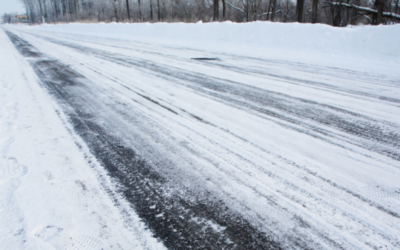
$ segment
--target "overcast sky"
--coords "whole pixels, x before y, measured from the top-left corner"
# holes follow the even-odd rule
[[[25,10],[20,0],[0,0],[0,13],[1,17],[4,13],[16,12],[21,13],[25,13]]]

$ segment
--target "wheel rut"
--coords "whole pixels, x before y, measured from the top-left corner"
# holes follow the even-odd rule
[[[120,54],[112,53],[46,37],[48,41],[71,48],[81,53],[88,54],[127,67],[133,67],[145,74],[149,74],[185,87],[221,102],[233,105],[238,108],[248,110],[287,124],[287,127],[330,143],[332,139],[338,140],[384,155],[397,161],[400,161],[400,146],[398,142],[400,138],[400,127],[396,124],[380,121],[352,111],[275,92],[251,86],[241,83],[213,77],[179,68],[171,67],[151,61],[126,57]],[[289,78],[285,80],[295,82],[300,79]],[[385,99],[383,96],[377,99]],[[396,103],[397,99],[392,101]]]
[[[200,122],[216,130],[221,128],[181,108],[134,87],[128,89],[126,94],[121,87],[125,82],[111,76],[106,82],[116,88],[104,88],[56,60],[42,54],[38,57],[25,53],[43,85],[58,102],[78,135],[84,140],[93,155],[108,172],[118,189],[151,231],[170,249],[322,249],[326,248],[339,249],[356,248],[352,237],[349,242],[339,240],[326,229],[330,226],[350,227],[370,233],[369,237],[352,230],[342,231],[366,245],[369,240],[378,242],[390,240],[387,234],[370,227],[359,215],[359,211],[377,212],[382,219],[398,220],[399,216],[397,212],[347,188],[336,183],[302,166],[283,158],[278,154],[270,164],[275,164],[279,174],[275,176],[274,167],[267,171],[248,158],[244,158],[229,147],[222,149],[218,139],[208,141],[212,136],[204,134],[182,121],[187,118]],[[207,98],[224,103],[271,121],[275,120],[278,124],[315,137],[322,140],[332,139],[341,148],[345,141],[365,148],[371,139],[368,126],[364,135],[339,130],[330,123],[331,118],[348,118],[349,127],[361,120],[372,125],[379,123],[376,130],[386,127],[393,130],[396,125],[375,120],[350,111],[267,91],[242,84],[189,71],[175,72],[179,69],[148,61],[142,66],[142,60],[104,51],[87,48],[89,55],[137,70],[147,75],[168,80]],[[225,185],[224,180],[240,189],[243,195],[248,189],[264,202],[263,209],[257,210],[246,202],[254,199],[240,199]],[[184,166],[190,174],[169,175],[165,172],[183,170],[179,165],[192,159],[195,164]],[[208,180],[196,182],[199,170],[215,170],[218,176],[203,174]],[[16,36],[14,40],[17,48],[29,48],[38,53],[30,44]],[[287,233],[280,224],[285,217],[296,226]],[[86,48],[73,43],[61,44],[74,49],[84,56]],[[186,158],[176,161],[164,156],[166,152],[181,152],[178,157]],[[387,197],[387,193],[365,190],[367,196]],[[310,116],[328,120],[326,124],[303,116],[302,112],[310,112]],[[393,145],[382,138],[379,143],[393,150]],[[332,213],[338,213],[337,219],[340,223],[325,221],[332,217]],[[278,211],[284,215],[277,221],[273,210]],[[152,148],[145,140],[156,141],[156,146]],[[233,164],[218,166],[224,159]],[[206,161],[206,168],[193,166]],[[135,93],[146,100],[135,101]],[[326,195],[334,198],[335,203],[325,199]],[[314,217],[320,218],[324,223],[315,223]],[[390,191],[390,197],[395,197],[397,190]],[[172,146],[168,151],[163,151],[162,146]],[[271,187],[276,197],[268,195]],[[165,170],[160,172],[160,161]],[[194,145],[186,144],[186,140],[192,141]],[[288,110],[279,107],[296,107]],[[192,181],[195,185],[184,184]],[[173,119],[178,119],[175,125]],[[261,100],[266,96],[268,100]]]
[[[85,93],[94,94],[88,86],[89,80],[65,65],[39,52],[26,41],[11,32],[5,31],[19,52],[29,61],[43,85],[62,107],[76,133],[84,140],[91,152],[107,171],[114,181],[120,192],[132,205],[135,211],[157,238],[161,240],[169,249],[282,249],[281,245],[276,241],[273,232],[262,232],[239,215],[233,212],[222,201],[214,199],[213,194],[204,194],[200,195],[190,190],[180,190],[176,187],[171,187],[167,179],[155,170],[150,161],[142,157],[133,149],[128,147],[115,134],[96,122],[97,112],[86,107]],[[41,237],[43,233],[39,232],[37,236]]]

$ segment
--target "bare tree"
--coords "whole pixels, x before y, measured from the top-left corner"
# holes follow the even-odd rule
[[[271,21],[274,21],[275,20],[276,8],[277,0],[273,0],[272,3],[272,10],[271,17]]]
[[[43,22],[42,17],[43,19],[44,14],[43,13],[43,7],[42,0],[39,0],[40,14],[41,22]]]
[[[382,23],[383,13],[384,5],[384,1],[380,0],[375,0],[374,6],[377,7],[377,13],[373,15],[373,20],[372,24],[377,25],[381,24]]]
[[[312,7],[312,23],[317,23],[318,13],[318,6],[319,0],[313,0]]]
[[[154,21],[153,12],[153,0],[150,0],[150,20],[153,21]]]
[[[286,0],[286,13],[284,15],[284,22],[287,22],[289,20],[290,16],[290,9],[289,5],[290,7],[289,1],[291,0]]]
[[[126,5],[128,18],[129,22],[131,20],[130,11],[129,0],[126,0]]]
[[[161,11],[160,4],[160,0],[157,0],[157,5],[158,17],[158,21],[161,21]]]
[[[48,17],[47,10],[47,6],[46,8],[47,4],[47,0],[43,0],[44,15],[44,18],[47,19]],[[45,20],[44,21],[45,23]]]
[[[117,0],[114,0],[114,9],[115,15],[114,13],[115,22],[118,22],[118,15],[117,4]]]
[[[297,18],[298,16],[297,20],[300,24],[301,23],[303,22],[303,18],[304,4],[304,0],[297,0]]]
[[[54,20],[52,21],[57,22],[57,18],[59,13],[58,5],[57,4],[57,0],[50,0],[53,2],[54,12],[54,18],[53,18]]]
[[[141,0],[138,0],[138,6],[139,16],[139,20],[142,21],[142,17],[141,6]]]
[[[130,20],[150,22],[158,21],[175,22],[187,22],[229,20],[236,22],[249,22],[257,20],[270,20],[276,22],[301,22],[324,23],[336,26],[343,26],[360,23],[369,24],[389,24],[395,22],[400,22],[399,7],[399,0],[360,0],[323,0],[321,5],[318,0],[307,1],[299,0],[294,1],[290,0],[157,0],[119,0],[19,0],[24,4],[30,23],[36,23],[40,21],[55,22],[65,22],[87,20],[109,22],[113,21]],[[310,15],[304,10],[311,10]],[[220,6],[222,13],[220,17]]]
[[[213,0],[213,11],[214,9],[213,15],[213,19],[214,21],[218,21],[219,17],[219,0]]]
[[[242,9],[228,2],[225,3],[227,4],[235,10],[236,10],[244,14],[245,20],[248,22],[254,20],[256,20],[258,16],[264,15],[265,14],[257,15],[258,11],[260,8],[261,4],[261,0],[249,0],[243,1],[245,0],[240,0],[239,4],[240,2],[244,8]]]
[[[223,8],[223,20],[225,21],[227,17],[226,14],[226,0],[222,0]]]

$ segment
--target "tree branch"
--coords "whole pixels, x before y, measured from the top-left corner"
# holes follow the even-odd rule
[[[332,6],[340,6],[352,9],[356,9],[367,13],[368,14],[377,14],[378,12],[379,11],[370,8],[361,6],[357,6],[353,4],[349,4],[338,2],[329,2],[325,1],[323,2]],[[383,12],[383,17],[393,18],[398,19],[400,20],[400,15],[388,12]]]
[[[256,16],[258,17],[259,16],[266,15],[270,14],[271,16],[272,12],[265,12],[267,13],[263,13]],[[283,12],[283,11],[281,8],[279,11],[278,9],[275,13]]]
[[[243,13],[245,13],[245,11],[239,8],[232,5],[231,3],[227,2],[225,3],[227,4],[233,8]]]

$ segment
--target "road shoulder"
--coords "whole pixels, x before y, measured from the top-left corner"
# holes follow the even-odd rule
[[[4,31],[0,29],[0,108],[0,232],[1,236],[0,245],[6,249],[47,249],[62,248],[69,249],[73,246],[77,246],[81,249],[160,249],[164,247],[154,239],[135,214],[122,202],[116,208],[115,199],[119,200],[109,178],[105,174],[85,147],[68,127],[62,112],[42,88],[28,62],[17,52]]]

